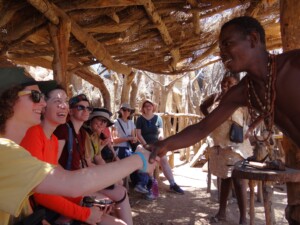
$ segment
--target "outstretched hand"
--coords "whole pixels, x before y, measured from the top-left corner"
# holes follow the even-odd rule
[[[159,162],[160,160],[160,158],[158,157],[154,157],[152,163],[147,163],[147,171],[146,171],[149,175],[150,173],[151,175],[156,167],[156,163],[154,162]],[[146,160],[150,158],[150,156],[151,152],[147,151],[147,149],[145,149],[142,145],[138,145],[137,148],[136,152],[140,152],[144,155],[145,159]]]
[[[154,163],[157,157],[157,156],[161,157],[165,155],[166,155],[167,151],[165,147],[164,146],[162,141],[158,141],[153,144],[147,144],[143,146],[145,149],[151,152],[149,159],[149,163]]]

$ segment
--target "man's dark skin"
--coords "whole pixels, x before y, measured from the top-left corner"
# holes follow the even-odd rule
[[[189,126],[177,134],[169,137],[146,148],[152,152],[149,162],[152,162],[156,154],[160,156],[165,155],[168,151],[172,151],[190,146],[204,138],[227,119],[238,107],[248,106],[247,82],[246,77],[252,80],[256,92],[264,105],[266,105],[264,98],[265,94],[268,70],[268,52],[266,51],[265,40],[257,30],[253,29],[247,34],[242,32],[243,28],[235,23],[222,27],[219,39],[220,54],[225,67],[232,73],[246,72],[248,74],[237,85],[233,87],[223,96],[219,106],[206,117],[198,123],[193,125]],[[276,81],[275,85],[276,91],[276,96],[274,108],[274,123],[282,132],[293,140],[298,147],[300,147],[300,90],[299,86],[300,82],[300,50],[293,50],[276,56]],[[251,104],[258,112],[260,108],[255,98],[251,94]],[[300,177],[295,181],[300,182]]]

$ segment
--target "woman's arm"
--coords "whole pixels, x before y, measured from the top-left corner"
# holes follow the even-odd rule
[[[85,207],[82,207],[71,201],[61,196],[44,194],[40,194],[37,193],[33,195],[35,200],[39,205],[41,205],[62,215],[63,215],[72,219],[79,220],[85,222],[88,218],[90,215],[90,209]]]
[[[122,160],[110,163],[103,165],[95,166],[90,168],[86,168],[74,171],[67,171],[57,167],[50,172],[46,177],[34,190],[35,192],[49,194],[53,194],[65,196],[75,197],[83,195],[88,193],[92,193],[102,189],[122,179],[128,175],[136,170],[141,169],[146,166],[147,173],[152,173],[155,167],[155,163],[153,164],[148,164],[147,161],[151,153],[139,147],[138,148],[137,152],[142,152],[143,157],[139,155],[135,154]]]
[[[144,139],[141,133],[141,129],[136,129],[137,137],[140,142],[142,145],[146,145],[147,143]]]

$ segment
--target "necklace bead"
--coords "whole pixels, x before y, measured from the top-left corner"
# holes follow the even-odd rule
[[[263,120],[265,124],[266,130],[268,133],[267,137],[264,134],[263,140],[258,141],[266,141],[271,135],[273,127],[274,121],[274,114],[275,90],[276,68],[275,55],[269,54],[267,68],[268,66],[267,80],[265,83],[265,88],[264,103],[260,98],[255,90],[253,82],[248,77],[248,108],[251,119],[251,124],[248,130],[253,130],[258,124],[260,122]],[[251,101],[251,97],[253,97],[259,106],[257,112],[254,108]],[[258,139],[258,138],[255,132],[254,133],[255,138]]]

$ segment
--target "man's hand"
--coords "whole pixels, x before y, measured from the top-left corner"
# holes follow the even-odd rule
[[[151,152],[149,159],[149,163],[154,163],[157,157],[157,156],[161,157],[167,154],[167,150],[163,143],[165,143],[162,141],[158,141],[153,144],[147,144],[143,146],[145,149]]]
[[[147,169],[147,173],[152,174],[155,168],[156,168],[156,163],[154,162],[159,162],[160,160],[160,158],[155,156],[153,156],[153,161],[149,164],[148,162]],[[140,152],[144,155],[145,159],[149,159],[151,157],[152,151],[151,153],[145,149],[142,145],[138,145],[137,148],[136,152]]]

